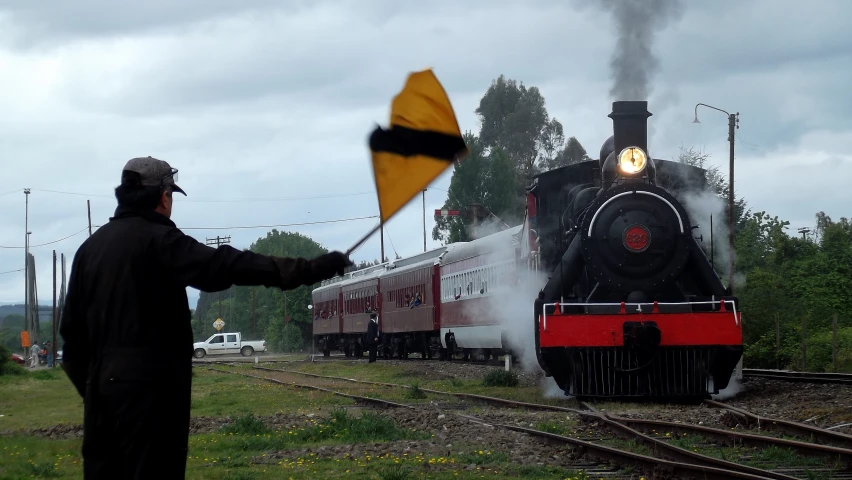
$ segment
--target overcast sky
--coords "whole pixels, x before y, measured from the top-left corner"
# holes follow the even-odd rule
[[[51,251],[66,254],[69,268],[75,250],[86,237],[86,199],[90,200],[94,225],[106,223],[116,207],[112,191],[128,158],[150,155],[164,159],[180,170],[179,182],[189,197],[176,196],[173,220],[196,239],[230,234],[233,247],[245,248],[268,228],[230,229],[226,227],[316,222],[377,215],[377,206],[366,140],[376,123],[387,124],[389,105],[410,71],[432,67],[451,97],[463,131],[480,129],[474,111],[491,81],[501,74],[541,88],[549,111],[594,157],[611,131],[610,58],[615,44],[610,14],[579,1],[256,1],[196,0],[139,2],[96,0],[26,2],[0,0],[0,246],[24,245],[24,187],[30,188],[29,225],[36,262],[40,304],[51,303]],[[705,150],[727,172],[727,122],[723,113],[699,109],[700,124],[692,124],[694,104],[701,101],[741,115],[737,140],[736,185],[753,210],[763,210],[791,221],[791,229],[814,225],[814,213],[822,209],[833,218],[852,215],[852,113],[852,31],[848,27],[852,4],[843,0],[686,1],[682,13],[657,34],[654,49],[660,63],[651,82],[649,149],[655,158],[673,159],[681,145]],[[419,197],[387,225],[386,254],[408,255],[423,251],[422,206]],[[345,250],[377,223],[374,219],[283,228],[307,234],[329,249]],[[449,170],[426,193],[428,247],[438,246],[431,238],[432,212],[443,204],[450,179]],[[0,275],[0,302],[23,301],[23,271]],[[0,273],[24,268],[23,250],[0,248]],[[352,256],[355,261],[379,258],[378,234]],[[53,245],[35,246],[77,233]],[[193,308],[198,292],[189,292]]]

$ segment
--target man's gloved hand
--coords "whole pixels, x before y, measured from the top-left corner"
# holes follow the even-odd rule
[[[332,278],[336,275],[342,275],[346,267],[352,266],[355,264],[349,260],[346,255],[338,251],[334,251],[323,255],[312,260],[312,272],[315,274],[318,281]]]

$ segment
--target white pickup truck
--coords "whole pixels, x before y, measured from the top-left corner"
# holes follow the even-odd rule
[[[267,346],[265,340],[255,341],[241,341],[241,335],[238,331],[234,333],[218,333],[213,335],[205,341],[193,343],[194,355],[197,358],[202,358],[208,355],[237,354],[238,353],[244,356],[251,356],[255,351],[267,352]]]

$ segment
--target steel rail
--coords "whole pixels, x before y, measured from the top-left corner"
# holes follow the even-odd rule
[[[739,408],[720,402],[712,400],[705,400],[704,402],[709,405],[718,408],[725,409],[744,418],[747,424],[756,424],[759,429],[774,430],[801,437],[811,438],[818,442],[831,445],[833,444],[847,448],[852,448],[852,435],[848,435],[793,421],[781,419],[765,417],[760,416]]]
[[[581,414],[588,413],[581,410],[572,408],[523,402],[500,398],[474,394],[454,392],[449,392],[436,390],[420,387],[421,391],[434,394],[454,396],[458,398],[473,399],[493,404],[504,406],[521,407],[531,409],[546,410],[575,413]],[[406,385],[390,383],[359,380],[350,378],[322,375],[296,371],[292,370],[276,369],[251,365],[253,369],[264,370],[275,372],[297,374],[319,378],[347,381],[349,382],[394,387],[412,389],[413,387]]]
[[[651,457],[570,437],[519,426],[492,423],[494,426],[531,435],[580,447],[582,454],[619,464],[630,463],[646,469],[650,472],[661,472],[663,477],[713,479],[755,479],[778,478],[796,478],[785,476],[779,476],[773,472],[765,471],[768,476],[757,475],[736,470],[731,470]]]
[[[813,372],[787,371],[781,370],[744,369],[742,371],[744,377],[759,378],[766,378],[784,381],[829,384],[841,384],[852,385],[852,374]]]
[[[760,448],[775,446],[791,449],[802,455],[826,457],[831,460],[837,460],[848,465],[852,465],[852,450],[828,445],[821,445],[799,441],[720,429],[698,425],[652,420],[628,418],[617,416],[611,416],[614,420],[641,430],[649,430],[666,429],[678,434],[695,434],[711,438],[718,442],[735,445],[740,444]]]
[[[439,358],[423,358],[419,357],[409,358],[397,358],[399,357],[385,358],[382,356],[377,356],[377,361],[424,362],[448,362],[453,364],[472,365],[503,366],[505,361],[497,360],[465,360],[458,358],[454,358],[450,360]],[[350,357],[346,357],[340,354],[336,354],[328,357],[320,356],[314,356],[313,362],[317,363],[329,361],[355,361],[368,358],[366,356],[358,357],[354,356]],[[306,360],[309,362],[312,360]]]
[[[672,461],[688,461],[694,464],[740,471],[768,478],[787,480],[795,478],[784,474],[747,466],[707,456],[681,448],[633,429],[627,423],[628,419],[600,412],[587,402],[581,403],[591,411],[587,411],[566,407],[531,403],[473,394],[449,392],[420,388],[424,392],[468,398],[505,406],[575,413],[586,419],[600,420],[622,437],[637,438]],[[761,444],[775,444],[780,446],[795,447],[799,450],[838,458],[848,462],[852,457],[852,451],[834,447],[825,448],[821,446],[763,436]],[[361,380],[302,372],[253,366],[254,369],[302,375],[319,378],[365,384],[412,389],[407,385]],[[742,436],[740,440],[757,443],[759,436],[743,434],[705,427],[700,427],[692,431],[715,433],[716,438],[724,435],[726,439]],[[671,422],[656,421],[661,427],[670,428],[682,425]]]
[[[754,480],[763,479],[796,479],[794,477],[714,459],[654,440],[663,443],[670,456],[677,456],[679,452],[695,459],[700,457],[703,461],[729,468],[723,468],[680,461],[673,461],[647,456],[616,448],[597,444],[578,439],[524,427],[489,422],[466,415],[458,416],[482,424],[519,432],[581,447],[583,454],[618,463],[629,463],[646,468],[650,471],[664,471],[680,478],[688,477],[723,480],[734,479]],[[244,376],[264,380],[281,385],[312,389],[341,396],[385,405],[412,409],[414,407],[384,400],[358,396],[319,387],[287,382],[240,372],[232,372],[211,368],[207,369],[227,374],[235,373]],[[596,413],[576,410],[580,413],[603,420],[609,420]],[[623,431],[632,431],[640,438],[651,438],[622,425]],[[288,373],[277,370],[260,367],[252,367],[280,373]],[[518,405],[539,405],[522,402],[512,402]],[[493,399],[493,397],[476,396],[476,397]],[[357,383],[380,383],[357,381]],[[552,407],[544,405],[540,407]],[[396,386],[402,385],[388,384]]]
[[[209,366],[208,370],[214,371],[227,374],[236,374],[244,376],[267,381],[273,383],[299,388],[310,389],[348,398],[355,400],[357,402],[369,403],[382,406],[399,408],[414,409],[414,407],[386,400],[349,394],[328,389],[316,386],[287,382],[282,381],[261,376],[252,375],[245,373],[215,369]]]

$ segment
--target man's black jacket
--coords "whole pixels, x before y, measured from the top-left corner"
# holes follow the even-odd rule
[[[225,245],[217,248],[208,247],[181,232],[170,219],[152,211],[138,211],[119,207],[112,218],[81,245],[73,260],[60,332],[65,342],[63,349],[63,366],[81,396],[86,397],[86,385],[97,376],[165,386],[175,380],[182,384],[191,364],[193,336],[190,322],[191,314],[186,293],[187,286],[210,292],[223,290],[233,285],[259,285],[288,289],[315,283],[321,279],[312,261],[264,256]]]
[[[379,328],[378,324],[371,319],[368,324],[367,333],[367,339],[368,345],[372,345],[376,343],[376,339],[379,335]]]

